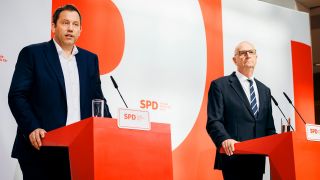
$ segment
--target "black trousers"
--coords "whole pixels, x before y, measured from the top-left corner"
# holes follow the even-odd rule
[[[234,171],[224,171],[224,170],[222,171],[224,180],[262,180],[263,178],[263,173],[256,172],[252,171]]]
[[[18,159],[19,164],[23,174],[23,179],[26,180],[71,180],[70,170],[70,166],[68,153],[68,149],[66,148],[58,148],[46,147],[42,147],[37,157],[30,159],[24,160],[26,159]]]

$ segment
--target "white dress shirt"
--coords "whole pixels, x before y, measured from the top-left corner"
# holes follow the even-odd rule
[[[54,41],[59,57],[63,73],[65,85],[67,102],[67,116],[66,125],[67,125],[80,121],[81,117],[80,112],[80,89],[79,76],[77,64],[75,55],[79,52],[76,46],[74,46],[70,57],[66,57],[63,55],[63,51],[62,49],[56,41]]]
[[[236,75],[239,80],[242,87],[249,101],[250,102],[251,102],[250,95],[250,84],[248,80],[248,79],[252,80],[255,94],[257,103],[258,111],[259,109],[259,96],[258,91],[254,78],[254,76],[253,76],[249,78],[242,74],[238,71],[236,71]]]

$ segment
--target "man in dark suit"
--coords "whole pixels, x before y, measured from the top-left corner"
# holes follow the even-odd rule
[[[223,77],[216,80],[212,81],[209,91],[208,100],[207,113],[208,117],[207,122],[207,131],[217,148],[215,163],[214,168],[222,170],[224,179],[232,180],[239,179],[244,179],[248,180],[253,179],[262,179],[265,168],[265,157],[258,155],[233,155],[234,147],[234,143],[265,136],[275,134],[275,128],[272,114],[271,99],[271,93],[269,88],[255,78],[253,74],[257,59],[256,50],[252,44],[244,41],[240,43],[235,49],[233,60],[237,67],[237,71],[228,76]],[[220,154],[219,151],[221,147],[225,150],[226,154]]]
[[[66,5],[57,9],[52,18],[52,31],[54,35],[53,39],[48,42],[27,46],[21,50],[17,62],[8,96],[10,108],[18,124],[17,133],[12,153],[12,157],[17,158],[19,162],[25,180],[31,180],[57,179],[62,180],[71,178],[68,157],[68,150],[59,148],[53,149],[42,147],[41,139],[45,137],[46,132],[78,121],[91,116],[91,103],[93,99],[104,99],[101,87],[97,55],[75,46],[75,43],[80,35],[81,29],[81,16],[78,10],[73,5]],[[105,117],[111,117],[107,104],[105,102]]]

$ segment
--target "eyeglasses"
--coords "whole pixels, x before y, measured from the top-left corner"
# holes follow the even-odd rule
[[[238,51],[237,55],[241,56],[250,55],[255,55],[256,54],[256,50],[254,49],[250,49],[252,50],[246,50]]]

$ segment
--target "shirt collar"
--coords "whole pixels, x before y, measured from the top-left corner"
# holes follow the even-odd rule
[[[238,71],[236,71],[236,75],[240,82],[244,82],[248,80],[249,79],[254,81],[254,76],[253,76],[249,78],[244,75]]]
[[[53,39],[53,41],[57,50],[58,54],[58,55],[62,55],[63,50],[59,44]],[[73,57],[74,56],[79,52],[77,47],[74,45],[72,52]]]

